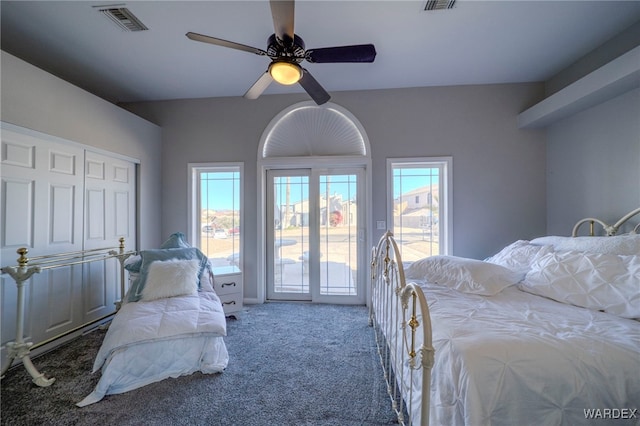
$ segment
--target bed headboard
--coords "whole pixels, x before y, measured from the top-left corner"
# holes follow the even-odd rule
[[[640,206],[625,215],[612,225],[610,225],[599,219],[590,217],[582,219],[576,223],[572,231],[572,236],[578,236],[578,229],[585,223],[590,223],[589,233],[590,237],[595,235],[595,222],[602,226],[607,236],[612,236],[616,234],[621,226],[635,216],[640,214]],[[631,233],[636,233],[640,232],[640,222],[632,229]]]

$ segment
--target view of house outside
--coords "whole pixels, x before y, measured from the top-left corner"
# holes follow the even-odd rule
[[[395,200],[393,213],[394,233],[397,237],[402,248],[403,260],[414,261],[429,256],[439,254],[439,236],[438,191],[438,185],[432,185],[428,187],[422,187],[403,194]]]
[[[425,257],[440,254],[440,231],[441,227],[440,214],[441,210],[440,201],[441,188],[440,183],[441,168],[418,163],[401,164],[392,165],[393,193],[393,233],[402,253],[403,261],[415,261]]]

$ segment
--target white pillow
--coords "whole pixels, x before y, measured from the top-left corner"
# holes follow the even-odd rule
[[[594,253],[624,255],[640,255],[640,234],[626,234],[617,236],[583,236],[577,237],[555,236],[550,236],[542,237],[531,240],[531,243],[537,245],[552,245],[556,251],[565,251],[570,250]]]
[[[522,290],[553,299],[557,301],[590,309],[604,311],[625,318],[640,318],[640,256],[630,256],[569,251],[561,251],[543,254],[533,262],[531,270],[520,284]]]
[[[519,274],[505,267],[495,264],[478,260],[453,256],[432,256],[414,262],[406,270],[405,277],[411,279],[419,279],[449,287],[462,292],[490,296],[496,294],[519,281]]]
[[[200,260],[195,259],[189,260],[172,259],[164,261],[155,261],[149,264],[146,283],[142,291],[142,300],[146,301],[196,293],[198,289],[198,277],[200,269]]]
[[[523,279],[526,273],[530,270],[531,264],[534,259],[539,252],[547,253],[554,249],[548,245],[534,245],[526,240],[518,240],[502,249],[501,251],[485,260],[485,261],[506,267],[519,274],[519,281]]]

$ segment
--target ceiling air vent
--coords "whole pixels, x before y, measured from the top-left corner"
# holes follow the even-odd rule
[[[110,7],[98,9],[99,11],[122,29],[126,31],[143,31],[148,29],[131,11],[123,7]]]
[[[455,1],[456,0],[428,0],[426,3],[424,10],[428,11],[432,10],[451,9],[453,8]]]

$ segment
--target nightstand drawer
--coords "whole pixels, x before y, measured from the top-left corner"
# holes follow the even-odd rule
[[[242,293],[232,293],[234,294],[219,295],[222,305],[225,314],[227,314],[238,311],[242,309]]]
[[[214,289],[216,293],[220,296],[227,294],[233,293],[242,292],[242,274],[234,274],[230,275],[214,276]]]
[[[214,276],[213,285],[215,292],[219,296],[226,316],[235,316],[233,313],[241,311],[243,306],[243,275],[237,266],[229,265],[230,266],[213,267],[212,270]]]

